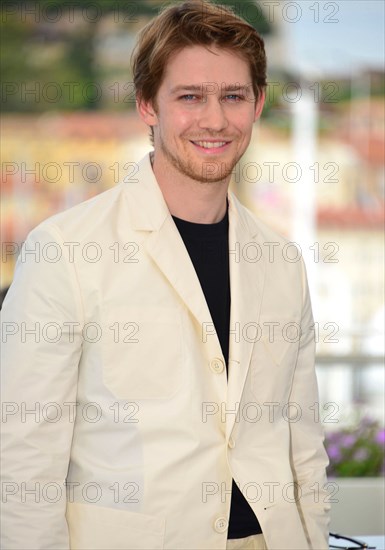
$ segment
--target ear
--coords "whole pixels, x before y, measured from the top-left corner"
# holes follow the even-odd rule
[[[136,99],[136,106],[138,113],[140,117],[147,125],[152,126],[157,125],[158,122],[158,118],[151,102],[147,102],[143,100],[140,97]]]
[[[259,118],[261,114],[265,103],[266,95],[265,91],[263,91],[259,99],[256,103],[255,108],[255,116],[254,121],[255,121]]]

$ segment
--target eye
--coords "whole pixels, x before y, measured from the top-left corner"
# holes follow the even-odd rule
[[[230,99],[229,100],[232,102],[238,102],[243,100],[244,98],[244,96],[235,94],[229,94],[225,96],[224,100]]]
[[[186,94],[182,96],[181,95],[179,99],[187,101],[189,101],[197,99],[198,96],[197,96],[193,94]]]

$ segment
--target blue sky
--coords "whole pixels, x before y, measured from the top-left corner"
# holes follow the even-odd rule
[[[334,1],[322,0],[300,0],[296,3],[301,7],[301,15],[297,22],[284,22],[284,30],[292,46],[288,60],[289,64],[303,72],[308,72],[316,74],[342,74],[350,75],[355,73],[361,69],[369,67],[380,69],[384,69],[384,34],[385,0],[338,0]],[[281,5],[287,6],[286,19],[293,20],[297,19],[296,7],[290,8],[291,2],[284,0]],[[319,22],[315,22],[318,15]]]

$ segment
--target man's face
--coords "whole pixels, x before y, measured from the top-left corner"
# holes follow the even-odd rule
[[[200,182],[210,182],[221,181],[228,178],[249,144],[254,121],[259,117],[263,106],[263,98],[256,105],[249,67],[246,61],[226,50],[210,47],[210,51],[200,45],[185,48],[171,58],[167,65],[164,78],[156,96],[157,112],[149,106],[152,114],[148,116],[139,111],[146,123],[154,126],[154,137],[155,159],[163,168]]]

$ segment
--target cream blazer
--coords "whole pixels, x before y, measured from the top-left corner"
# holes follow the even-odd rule
[[[146,154],[128,181],[43,222],[30,233],[18,258],[14,279],[3,306],[3,422],[2,547],[8,549],[109,549],[225,549],[233,477],[258,517],[269,549],[328,549],[329,496],[325,476],[327,461],[318,414],[318,399],[314,363],[314,328],[304,265],[292,245],[266,227],[229,192],[229,236],[231,299],[229,378],[214,326],[193,265],[167,207]]]

